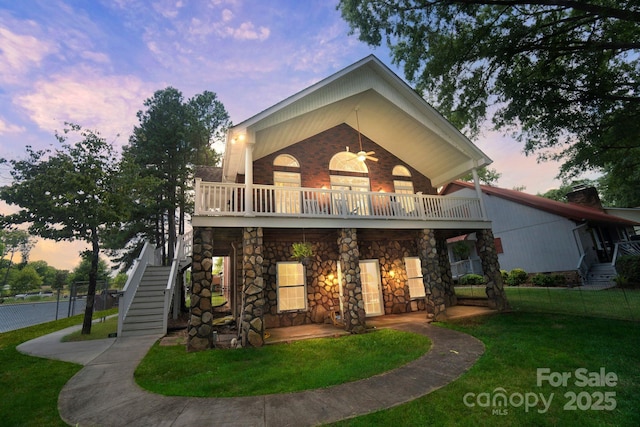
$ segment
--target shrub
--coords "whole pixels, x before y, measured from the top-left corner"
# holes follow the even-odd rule
[[[555,286],[566,286],[566,284],[567,280],[565,276],[561,274],[554,274],[552,276],[554,280]]]
[[[536,286],[541,286],[545,287],[550,286],[554,286],[553,283],[553,278],[551,275],[545,274],[537,274],[531,278],[531,283],[535,285]]]
[[[508,271],[504,270],[500,270],[501,275],[502,277],[503,283],[506,283],[509,275]]]
[[[536,286],[549,287],[562,286],[566,285],[566,279],[564,275],[560,274],[537,274],[531,278],[531,282]]]
[[[511,286],[518,286],[526,282],[528,277],[527,273],[523,269],[517,268],[510,271],[507,279],[506,283]]]
[[[626,255],[620,257],[616,262],[616,269],[618,274],[626,279],[628,283],[640,283],[640,255]]]
[[[459,284],[462,285],[480,285],[484,284],[484,277],[480,275],[474,274],[466,274],[459,279]]]

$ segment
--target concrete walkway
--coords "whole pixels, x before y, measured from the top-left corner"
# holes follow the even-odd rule
[[[145,391],[136,385],[133,375],[137,366],[159,337],[151,336],[89,341],[81,343],[59,343],[62,332],[22,344],[18,350],[31,354],[86,364],[64,387],[59,396],[58,406],[62,419],[71,425],[86,426],[208,426],[312,426],[353,417],[388,408],[416,399],[453,381],[471,367],[484,351],[484,346],[480,341],[468,335],[428,324],[422,316],[392,315],[368,320],[367,325],[379,328],[388,327],[423,334],[432,340],[432,349],[422,357],[398,369],[366,379],[327,388],[294,393],[234,398],[195,398],[162,396]]]

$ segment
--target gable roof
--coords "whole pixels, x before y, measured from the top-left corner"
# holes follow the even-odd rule
[[[576,204],[565,203],[539,196],[528,194],[520,191],[501,188],[491,186],[481,185],[481,189],[483,193],[502,198],[517,203],[554,214],[578,222],[591,222],[613,224],[629,226],[639,225],[638,223],[608,214],[598,209]],[[463,188],[474,189],[474,184],[468,182],[456,181],[446,185],[439,194],[450,195]]]
[[[244,173],[244,159],[245,151],[240,137],[253,144],[253,159],[257,160],[279,150],[343,123],[355,129],[360,128],[361,133],[429,178],[434,186],[439,186],[467,173],[473,168],[488,165],[493,161],[452,125],[409,86],[373,55],[371,55],[244,121],[229,129],[223,163],[223,175],[225,180],[235,180],[235,175]],[[358,151],[356,147],[350,147],[351,151]]]

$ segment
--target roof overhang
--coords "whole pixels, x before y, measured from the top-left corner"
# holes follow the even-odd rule
[[[246,144],[253,144],[253,160],[259,159],[319,133],[344,123],[360,131],[367,137],[429,178],[436,187],[451,181],[478,167],[485,166],[493,162],[412,89],[374,56],[370,56],[325,79],[247,120],[229,129],[223,163],[223,180],[234,181],[237,174],[245,174],[245,162]]]

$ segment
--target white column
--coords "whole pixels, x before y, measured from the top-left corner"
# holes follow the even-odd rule
[[[253,207],[253,158],[252,154],[254,146],[254,142],[247,137],[245,144],[245,216],[254,216]]]
[[[472,173],[474,181],[474,186],[478,197],[480,201],[480,206],[482,217],[482,218],[486,220],[490,219],[488,218],[484,202],[480,185],[479,180],[479,178],[476,167],[472,171]]]

